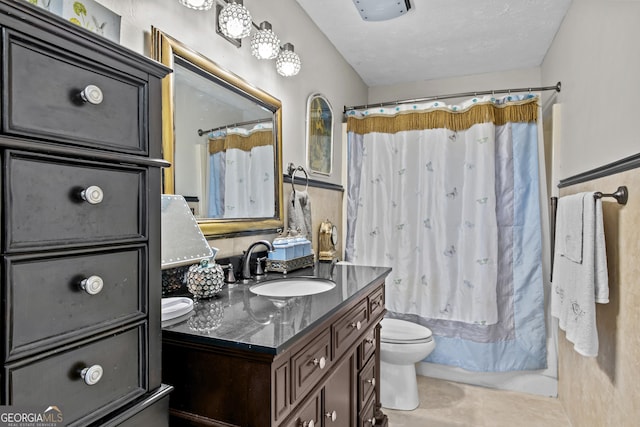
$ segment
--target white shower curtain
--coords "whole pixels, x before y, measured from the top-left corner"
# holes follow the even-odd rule
[[[394,268],[387,281],[386,303],[390,316],[408,319],[429,326],[436,337],[436,349],[427,360],[482,371],[538,369],[546,365],[538,189],[536,124],[538,107],[536,98],[511,96],[507,99],[475,98],[459,106],[447,106],[439,102],[422,105],[348,112],[349,152],[348,217],[346,259],[359,264],[384,265]]]

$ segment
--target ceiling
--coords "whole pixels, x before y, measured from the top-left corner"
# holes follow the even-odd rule
[[[385,21],[363,21],[352,0],[296,0],[369,87],[460,76],[539,67],[570,5],[571,0],[411,0],[411,10],[403,16]]]

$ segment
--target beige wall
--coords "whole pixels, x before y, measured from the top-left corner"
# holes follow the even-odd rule
[[[618,205],[613,199],[603,199],[603,207],[609,280],[610,300],[609,304],[596,304],[596,317],[600,348],[597,358],[584,358],[573,350],[573,345],[565,339],[564,331],[559,333],[559,397],[568,416],[574,426],[628,426],[637,425],[640,415],[638,400],[640,393],[640,335],[637,330],[640,323],[640,264],[637,260],[638,246],[640,239],[640,169],[630,171],[561,189],[561,196],[583,191],[596,191],[613,192],[620,185],[627,185],[630,195],[627,206]]]
[[[554,84],[558,80],[562,80],[562,90],[557,99],[562,105],[562,126],[557,169],[560,178],[565,178],[623,158],[638,153],[640,147],[636,133],[638,118],[637,97],[640,91],[640,57],[637,53],[640,36],[640,1],[592,0],[574,0],[541,66],[543,85]]]
[[[561,109],[558,140],[554,150],[554,177],[563,179],[621,159],[640,152],[635,126],[638,120],[637,97],[640,92],[640,57],[637,53],[637,41],[640,36],[640,1],[574,0],[570,9],[541,67],[543,84],[549,84],[562,79],[562,92],[556,97]],[[601,350],[597,358],[585,358],[578,355],[561,332],[559,338],[559,397],[574,426],[636,426],[640,415],[640,407],[637,403],[640,395],[640,340],[637,328],[640,323],[640,271],[637,260],[640,231],[640,168],[626,172],[562,189],[560,194],[565,195],[583,191],[614,191],[620,185],[628,185],[630,193],[629,205],[622,207],[608,200],[604,204],[605,227],[611,303],[597,306],[597,324]]]

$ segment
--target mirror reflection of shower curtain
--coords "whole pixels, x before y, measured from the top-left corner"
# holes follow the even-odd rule
[[[436,338],[436,348],[425,361],[452,365],[479,371],[499,371],[541,369],[546,366],[546,354],[541,257],[540,207],[538,195],[537,98],[531,95],[504,99],[476,98],[457,106],[446,106],[441,102],[348,113],[349,157],[348,207],[346,259],[357,264],[392,266],[393,270],[387,280],[386,303],[390,316],[407,319],[429,327]]]
[[[208,213],[210,218],[250,218],[273,217],[275,208],[275,195],[273,190],[275,180],[273,166],[274,162],[273,129],[262,127],[248,131],[244,129],[234,129],[223,133],[209,140],[209,198]]]

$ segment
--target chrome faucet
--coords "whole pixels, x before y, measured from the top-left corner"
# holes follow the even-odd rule
[[[267,248],[269,252],[273,252],[274,248],[270,242],[266,240],[260,240],[251,244],[245,252],[242,259],[241,264],[241,271],[242,277],[245,282],[251,278],[250,267],[250,262],[252,253],[256,246],[263,245]]]

